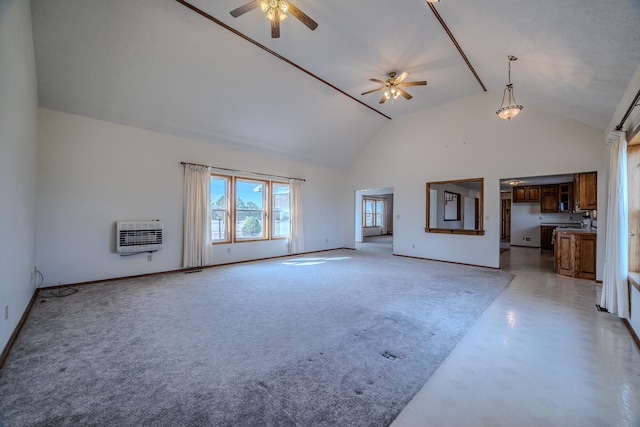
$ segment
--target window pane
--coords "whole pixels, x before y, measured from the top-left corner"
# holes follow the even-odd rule
[[[272,183],[272,238],[287,238],[290,234],[290,199],[289,184]]]
[[[266,235],[265,231],[265,193],[267,188],[266,183],[262,181],[246,180],[236,179],[236,203],[235,234],[237,239],[264,239]]]
[[[374,208],[373,200],[365,200],[365,213],[369,214],[373,213],[373,206]]]
[[[229,241],[229,225],[228,218],[229,212],[227,208],[228,206],[229,177],[211,176],[211,225],[212,241]]]
[[[365,226],[367,227],[371,227],[374,225],[373,222],[373,214],[367,213],[365,216]]]

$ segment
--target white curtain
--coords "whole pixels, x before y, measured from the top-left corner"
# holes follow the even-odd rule
[[[183,268],[204,266],[213,263],[213,253],[211,233],[210,179],[210,172],[209,167],[186,164],[184,168],[184,202],[183,243]]]
[[[608,141],[613,142],[610,151],[610,159],[606,227],[605,259],[602,294],[600,306],[606,308],[608,312],[615,314],[622,318],[629,318],[629,294],[627,281],[628,277],[628,226],[627,159],[627,144],[625,132],[615,132],[609,136]]]
[[[291,179],[289,182],[290,186],[290,200],[291,210],[290,219],[291,229],[288,249],[289,253],[300,253],[304,251],[303,221],[302,206],[302,180]]]

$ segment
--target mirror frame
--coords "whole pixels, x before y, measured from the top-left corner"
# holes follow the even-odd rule
[[[483,220],[484,216],[484,178],[470,178],[472,179],[449,180],[445,181],[429,182],[426,183],[426,223],[425,232],[430,233],[452,234],[471,235],[484,235],[484,224]],[[435,228],[429,227],[430,221],[430,191],[432,185],[452,184],[470,182],[477,182],[480,181],[479,212],[479,228],[474,230],[466,229],[457,229]]]

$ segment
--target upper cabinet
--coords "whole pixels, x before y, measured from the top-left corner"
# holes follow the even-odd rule
[[[517,186],[513,188],[513,203],[528,202],[540,202],[541,198],[541,186]]]
[[[574,195],[574,211],[588,211],[597,209],[597,172],[588,172],[586,173],[581,173],[575,174],[573,187]]]
[[[597,172],[585,172],[573,174],[573,182],[561,182],[557,184],[529,185],[521,185],[513,187],[512,192],[512,203],[522,203],[529,202],[540,203],[540,213],[569,213],[589,211],[597,209]],[[566,179],[571,179],[571,175],[560,177]],[[527,178],[531,181],[536,182],[535,178]],[[537,177],[540,181],[544,177]]]
[[[558,184],[558,212],[563,212],[567,213],[569,212],[573,212],[573,182],[564,183]]]
[[[553,213],[558,212],[558,184],[552,184],[550,185],[545,185],[541,187],[541,198],[540,207],[542,213]]]

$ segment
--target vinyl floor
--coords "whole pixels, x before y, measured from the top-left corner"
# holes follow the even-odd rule
[[[392,427],[541,426],[547,427],[562,426],[640,426],[640,352],[623,322],[614,315],[596,310],[596,305],[600,302],[601,286],[593,281],[568,278],[554,273],[551,252],[530,248],[512,247],[501,254],[501,267],[515,275],[514,279],[474,325],[421,390],[394,421]]]

